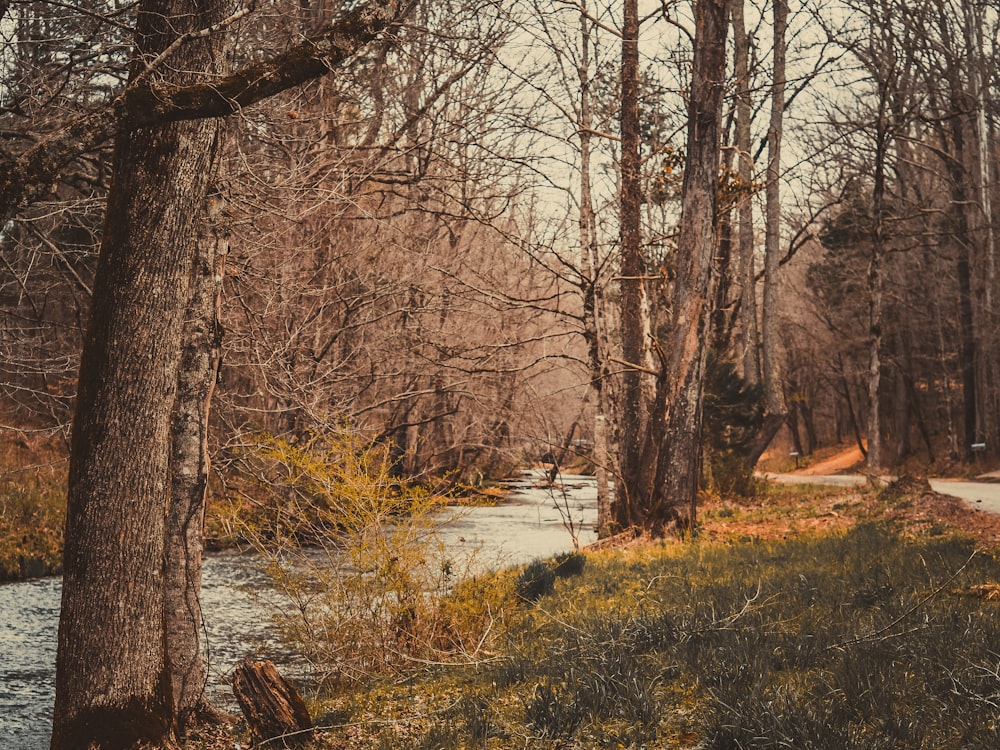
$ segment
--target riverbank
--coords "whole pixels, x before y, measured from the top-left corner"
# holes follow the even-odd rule
[[[305,686],[317,674],[292,650],[280,630],[280,621],[301,610],[302,600],[293,601],[275,587],[269,559],[258,553],[215,553],[206,557],[202,589],[202,599],[209,678],[207,693],[210,701],[226,710],[236,710],[228,684],[233,667],[249,654],[275,660],[285,674]],[[0,744],[4,750],[46,750],[51,722],[60,591],[59,578],[48,578],[0,585],[0,686]],[[486,579],[492,571],[574,548],[550,490],[536,487],[536,477],[529,475],[511,483],[511,494],[504,503],[442,508],[436,532],[450,559],[475,557],[475,574]],[[596,516],[594,479],[576,476],[563,485],[559,494],[577,524],[593,527]],[[234,740],[248,745],[240,727],[232,737],[227,729],[216,727],[201,732],[198,736],[229,737],[225,750],[231,750]],[[593,538],[591,533],[579,532],[585,542]],[[471,606],[481,606],[481,601],[470,601]]]
[[[477,649],[421,663],[393,675],[326,690],[302,683],[320,733],[312,747],[327,750],[458,748],[643,748],[916,747],[957,748],[1000,746],[1000,685],[993,646],[1000,641],[1000,562],[991,520],[958,500],[934,493],[918,483],[904,482],[884,489],[770,486],[747,503],[707,499],[702,508],[702,531],[696,540],[634,540],[623,547],[588,552],[580,575],[552,579],[551,589],[534,600],[511,595],[494,613],[497,626]],[[188,739],[187,750],[220,750],[248,740],[240,724],[204,730]],[[496,574],[516,581],[518,570]],[[480,577],[482,588],[502,588]]]

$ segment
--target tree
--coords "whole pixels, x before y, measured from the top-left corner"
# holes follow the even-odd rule
[[[189,297],[194,229],[190,209],[203,201],[217,141],[217,122],[206,120],[123,132],[116,138],[114,167],[93,300],[91,325],[84,345],[71,447],[65,557],[52,748],[129,747],[139,742],[162,743],[172,736],[175,714],[168,688],[170,674],[164,639],[164,524],[170,451],[170,420],[176,386],[185,304]],[[185,19],[181,34],[214,25],[226,15],[220,6],[198,8],[169,1],[144,3],[137,21],[133,77],[142,73],[143,61],[154,58],[177,38],[173,24]],[[213,60],[220,58],[216,38],[186,46],[175,58],[179,69],[212,71]],[[167,192],[161,192],[164,174],[174,175]]]
[[[327,72],[389,24],[400,9],[394,2],[383,8],[363,7],[341,20],[335,36],[322,36],[249,70],[255,77],[212,77],[220,39],[200,30],[216,27],[225,19],[223,7],[194,5],[184,0],[147,0],[140,5],[130,82],[115,107],[90,115],[22,155],[2,184],[5,207],[9,212],[39,191],[38,178],[55,173],[78,148],[65,138],[76,132],[89,148],[117,129],[113,177],[96,278],[91,325],[84,346],[72,439],[62,609],[60,624],[52,750],[68,748],[124,748],[171,743],[176,720],[164,634],[164,559],[171,416],[175,400],[185,312],[194,262],[194,211],[206,196],[219,125],[208,117],[230,113],[244,96],[249,101]],[[171,70],[206,72],[198,84]]]
[[[615,526],[622,529],[641,522],[646,514],[649,473],[642,465],[642,455],[647,433],[649,405],[644,380],[649,376],[644,372],[650,338],[649,307],[646,292],[646,271],[642,249],[641,216],[642,194],[640,149],[639,89],[639,42],[640,24],[637,0],[624,0],[621,49],[620,128],[621,144],[620,197],[620,319],[621,355],[626,364],[622,376],[620,411],[621,438],[620,442],[619,479],[612,511]]]
[[[778,279],[782,256],[781,239],[782,209],[780,183],[782,178],[781,159],[786,83],[785,57],[788,7],[785,0],[773,0],[773,59],[769,125],[767,133],[768,158],[765,183],[766,204],[764,264],[764,283],[760,332],[760,347],[756,364],[762,378],[765,404],[765,413],[757,436],[748,452],[747,464],[754,466],[786,419],[788,411],[784,394],[780,351]],[[747,321],[747,329],[752,335],[754,323]]]
[[[735,142],[738,163],[737,174],[741,190],[738,196],[738,245],[739,273],[738,282],[740,290],[739,311],[742,345],[738,357],[742,363],[743,377],[750,383],[760,383],[761,377],[757,311],[754,227],[753,220],[753,157],[751,153],[751,124],[752,114],[750,88],[749,52],[750,40],[746,29],[743,0],[732,0],[731,12],[734,37],[734,64],[737,88]]]
[[[663,342],[657,342],[658,365],[654,396],[648,409],[642,404],[640,377],[649,377],[648,368],[633,359],[642,355],[641,345],[649,338],[642,334],[640,307],[634,298],[622,312],[622,331],[632,337],[633,351],[623,345],[623,354],[636,384],[622,388],[622,437],[632,413],[637,415],[631,429],[638,429],[638,456],[630,467],[628,450],[623,443],[621,468],[628,496],[616,498],[615,521],[622,527],[637,526],[658,535],[669,528],[690,529],[695,523],[701,449],[701,410],[709,332],[717,276],[712,272],[717,243],[718,178],[721,148],[721,116],[725,71],[728,0],[701,0],[695,3],[695,38],[688,107],[687,144],[675,267],[665,306],[669,313]],[[641,193],[631,196],[627,166],[627,131],[631,124],[631,95],[626,91],[631,63],[623,64],[622,129],[623,174],[622,179],[622,278],[639,288],[644,266],[629,261],[630,230],[626,226],[633,200],[641,200]],[[628,41],[623,41],[623,56],[630,54]],[[623,288],[623,300],[637,296]]]
[[[678,236],[678,264],[673,286],[670,334],[657,383],[654,419],[664,421],[654,432],[654,441],[648,446],[657,456],[653,502],[646,524],[661,527],[674,523],[683,528],[694,528],[699,477],[702,401],[714,287],[713,262],[717,241],[718,176],[721,140],[721,113],[726,67],[726,41],[728,26],[728,0],[698,0],[695,4],[695,43],[690,92],[687,149]]]

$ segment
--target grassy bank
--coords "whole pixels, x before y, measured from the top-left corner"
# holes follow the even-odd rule
[[[1000,572],[996,559],[956,536],[908,542],[885,526],[863,525],[843,534],[762,544],[691,544],[591,556],[582,575],[560,581],[497,640],[492,652],[467,665],[421,669],[401,683],[387,682],[316,703],[322,721],[338,727],[328,730],[324,747],[433,748],[614,748],[621,747],[784,748],[987,748],[1000,746],[1000,653],[1000,621],[993,595]]]
[[[462,748],[907,748],[1000,748],[1000,565],[993,551],[933,515],[936,509],[946,517],[964,512],[944,498],[917,491],[851,492],[784,488],[751,504],[709,503],[703,533],[696,541],[656,543],[586,554],[585,564],[546,578],[541,591],[532,585],[538,572],[506,571],[459,592],[473,607],[485,590],[507,592],[502,603],[490,598],[496,625],[479,650],[419,661],[392,675],[314,695],[310,707],[322,730],[313,747],[442,750]],[[220,747],[234,738],[218,737],[189,747]]]

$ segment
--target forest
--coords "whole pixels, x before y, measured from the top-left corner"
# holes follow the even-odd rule
[[[475,493],[523,466],[586,464],[596,477],[599,535],[692,536],[703,494],[752,494],[755,468],[765,452],[806,458],[825,446],[857,445],[872,483],[889,474],[959,474],[1000,460],[1000,354],[995,307],[1000,160],[997,59],[1000,11],[987,0],[621,0],[369,0],[236,2],[229,0],[0,0],[0,445],[5,445],[4,481],[51,469],[66,482],[62,598],[52,750],[164,746],[200,702],[199,593],[206,502],[239,495],[267,456],[274,486],[290,478],[297,448],[335,442],[343,453],[383,455],[390,481],[447,495]]]

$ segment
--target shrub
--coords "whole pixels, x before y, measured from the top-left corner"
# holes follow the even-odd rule
[[[514,587],[514,592],[518,598],[527,603],[532,604],[553,591],[556,579],[578,575],[582,573],[585,566],[586,558],[584,554],[577,552],[560,553],[550,560],[536,559],[523,568],[518,575]]]
[[[543,596],[553,591],[556,578],[555,570],[545,560],[536,560],[524,567],[517,579],[515,590],[517,596],[527,603],[535,603]]]
[[[386,447],[367,442],[345,429],[295,442],[262,435],[253,453],[252,474],[273,496],[259,523],[241,530],[269,560],[268,573],[291,603],[276,615],[285,640],[307,659],[322,680],[357,680],[379,672],[401,668],[426,659],[440,660],[455,653],[480,647],[493,624],[497,596],[470,583],[456,593],[455,582],[464,576],[472,560],[451,558],[435,533],[436,513],[442,501],[424,489],[394,477]]]

